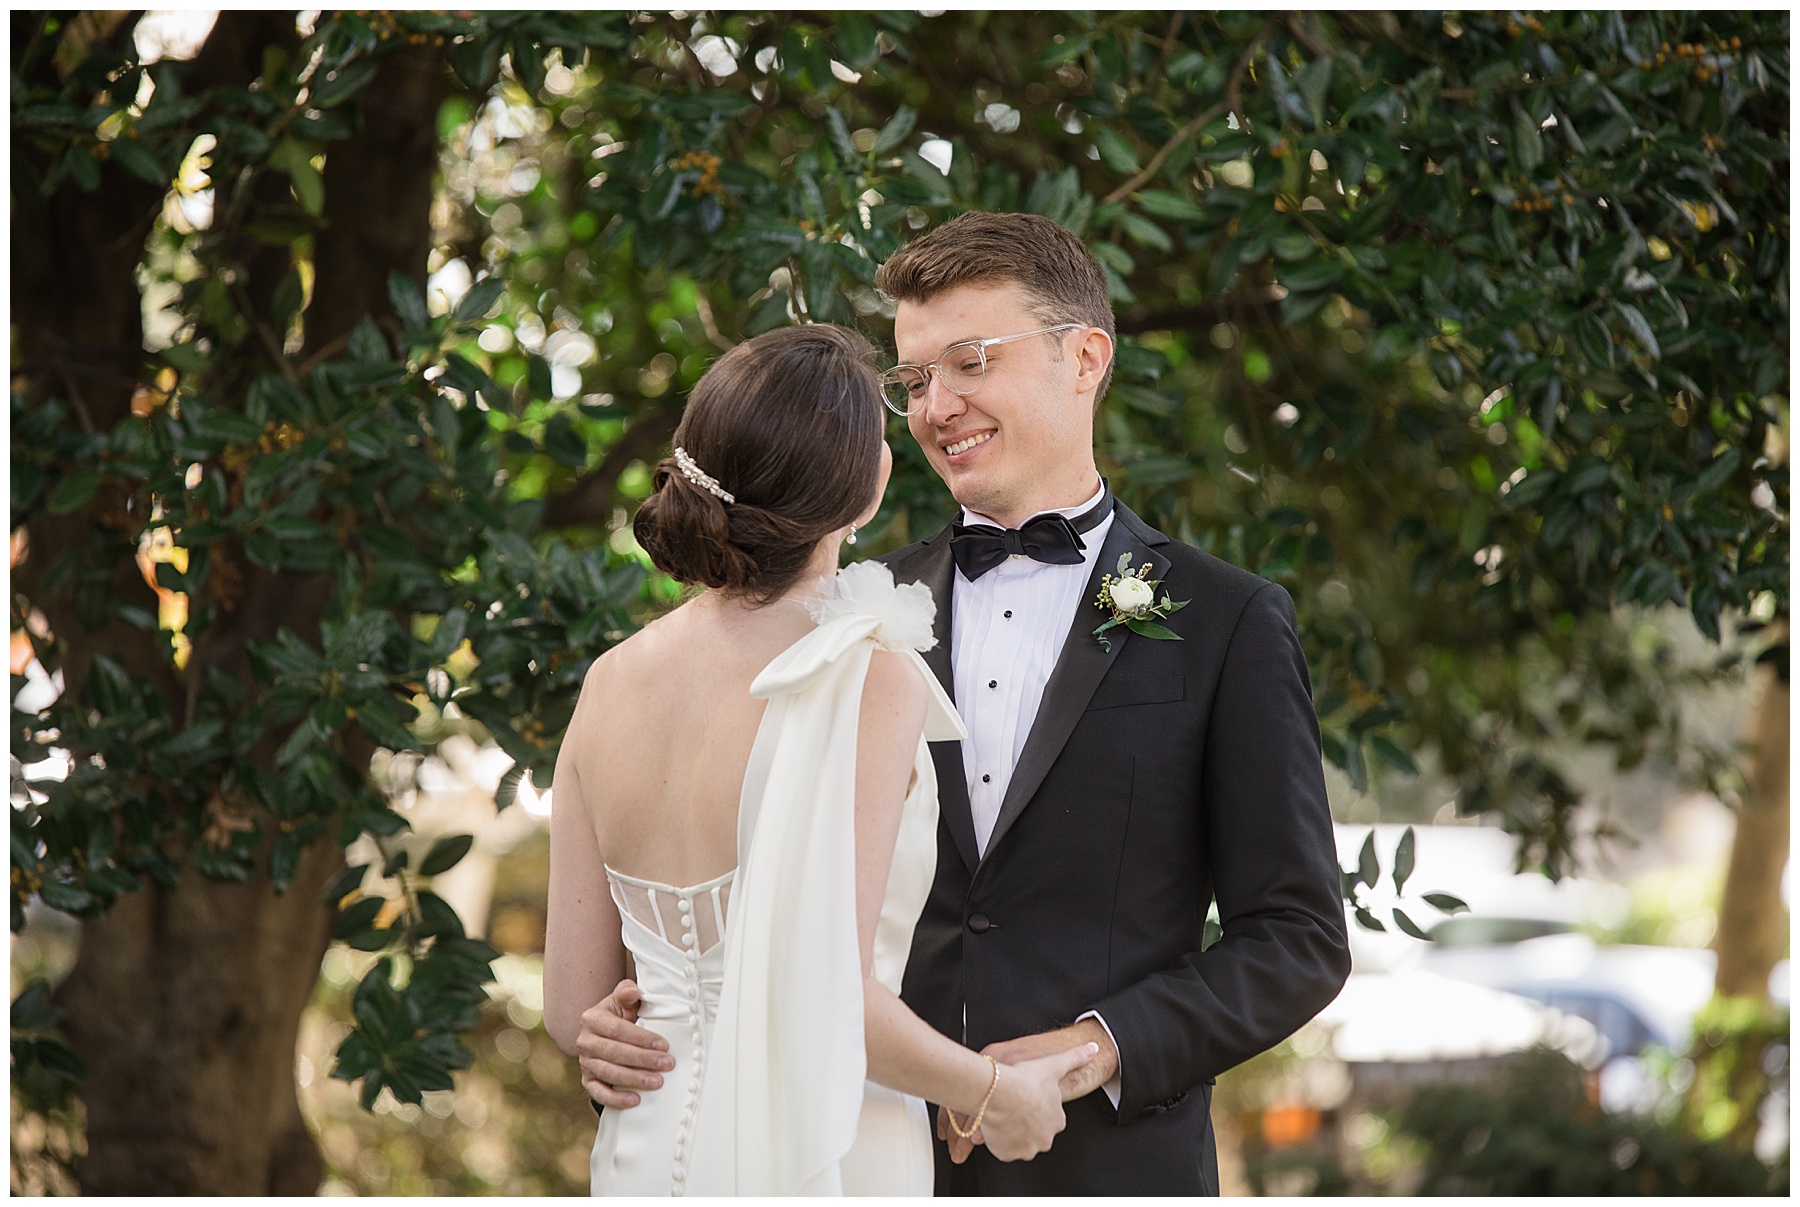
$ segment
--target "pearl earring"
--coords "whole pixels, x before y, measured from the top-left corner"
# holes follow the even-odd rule
[[[857,532],[858,526],[854,521],[850,527],[850,531],[846,539],[846,543],[854,546],[857,542]]]

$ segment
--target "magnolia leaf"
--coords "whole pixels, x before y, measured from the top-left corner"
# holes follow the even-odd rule
[[[419,865],[420,875],[431,876],[444,872],[457,864],[467,853],[473,842],[473,835],[460,834],[446,837],[436,842]]]
[[[52,514],[63,515],[77,510],[92,500],[98,492],[103,480],[101,473],[85,470],[63,479],[50,493],[46,507]]]
[[[1452,915],[1468,912],[1469,908],[1461,899],[1449,894],[1440,892],[1423,893],[1423,900],[1438,910]]]
[[[51,988],[48,981],[40,978],[31,982],[13,1002],[11,1012],[11,1026],[14,1031],[36,1031],[50,1028],[60,1020],[64,1012],[54,1004],[51,998]]]
[[[395,313],[404,327],[411,328],[429,326],[430,316],[425,300],[413,278],[409,274],[395,271],[390,273],[388,280],[388,295]]]
[[[454,316],[455,322],[459,324],[473,323],[485,318],[505,291],[505,280],[497,276],[488,276],[476,282],[464,296],[455,309]]]
[[[464,937],[464,929],[461,921],[453,908],[441,897],[429,891],[421,890],[417,896],[421,916],[415,927],[415,934],[420,938],[443,935],[459,939]]]
[[[1386,737],[1377,735],[1369,738],[1368,743],[1380,759],[1390,767],[1409,774],[1418,774],[1418,767],[1410,754]]]
[[[1417,939],[1430,941],[1430,935],[1417,926],[1400,908],[1394,908],[1391,912],[1395,924],[1406,934]]]
[[[351,893],[359,888],[369,865],[365,864],[355,864],[347,867],[334,877],[323,893],[322,900],[327,904],[336,905]]]
[[[269,156],[269,162],[287,173],[303,210],[310,216],[317,217],[322,213],[324,198],[323,180],[318,168],[311,162],[311,153],[300,143],[292,139],[284,139]]]
[[[855,160],[860,158],[853,141],[851,133],[841,111],[834,106],[826,108],[826,119],[827,129],[833,146],[846,160]]]
[[[385,898],[377,896],[360,897],[342,910],[334,921],[333,936],[339,938],[346,938],[370,926],[385,904]]]
[[[874,153],[879,154],[886,152],[900,145],[908,136],[914,128],[918,115],[916,110],[903,104],[878,133],[873,146]]]
[[[1413,826],[1408,826],[1403,833],[1396,847],[1392,877],[1396,893],[1403,892],[1406,881],[1410,878],[1415,866],[1415,832]]]
[[[1137,152],[1121,135],[1109,127],[1100,127],[1095,136],[1095,144],[1105,165],[1118,173],[1132,173],[1139,170],[1140,162]]]

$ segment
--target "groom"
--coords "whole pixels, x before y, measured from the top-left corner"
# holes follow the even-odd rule
[[[1095,467],[1092,425],[1111,372],[1114,324],[1102,269],[1074,235],[1042,216],[968,213],[908,245],[882,267],[876,282],[897,304],[895,335],[909,428],[963,510],[952,527],[884,558],[900,581],[926,582],[937,600],[937,646],[925,655],[968,724],[965,742],[933,744],[941,806],[938,871],[905,971],[903,1000],[942,1032],[1008,1063],[1096,1041],[1101,1053],[1065,1084],[1067,1127],[1049,1151],[1028,1162],[1000,1163],[983,1147],[938,1145],[938,1194],[1218,1194],[1209,1105],[1214,1077],[1290,1035],[1335,996],[1349,971],[1347,939],[1308,677],[1286,591],[1153,530],[1109,494]],[[635,985],[583,1015],[582,1082],[598,1104],[629,1108],[670,1069],[649,1032],[633,1026]],[[1184,607],[1162,622],[1182,640],[1156,640],[1116,627],[1103,644],[1091,632],[1108,618],[1095,598],[1123,555]],[[1208,907],[1216,902],[1223,937],[1201,950]]]
[[[1095,468],[1093,420],[1111,373],[1115,329],[1102,268],[1074,235],[1039,215],[968,213],[909,244],[883,265],[875,282],[894,302],[899,369],[889,375],[914,437],[963,510],[951,527],[885,558],[899,580],[927,583],[937,600],[937,646],[925,655],[968,724],[966,741],[934,744],[942,814],[937,880],[915,932],[902,998],[942,1032],[1007,1063],[1094,1041],[1101,1054],[1065,1084],[1068,1125],[1049,1152],[1029,1162],[1000,1163],[984,1148],[938,1144],[938,1194],[1218,1194],[1209,1105],[1214,1077],[1290,1035],[1335,997],[1350,970],[1346,931],[1309,681],[1289,596],[1282,588],[1159,533],[1113,499]],[[1163,622],[1181,641],[1157,640],[1117,627],[1099,641],[1101,579],[1124,557],[1158,581],[1157,597],[1189,602]],[[1201,949],[1208,907],[1216,902],[1223,937]]]

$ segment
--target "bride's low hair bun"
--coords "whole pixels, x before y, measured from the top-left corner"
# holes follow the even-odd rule
[[[681,582],[741,593],[764,604],[797,583],[820,539],[848,525],[869,506],[879,473],[883,407],[872,345],[856,331],[829,323],[775,329],[737,345],[717,360],[694,387],[673,440],[699,471],[735,500],[730,503],[687,475],[673,455],[655,466],[652,491],[633,520],[634,535],[658,568]]]

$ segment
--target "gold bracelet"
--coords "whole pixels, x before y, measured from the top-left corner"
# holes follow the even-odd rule
[[[966,1130],[957,1124],[955,1111],[946,1105],[945,1109],[950,1127],[958,1138],[966,1140],[972,1139],[978,1130],[996,1088],[1000,1074],[999,1067],[992,1057],[984,1054],[984,1058],[988,1060],[993,1069],[992,1077],[989,1088],[971,1122]]]

